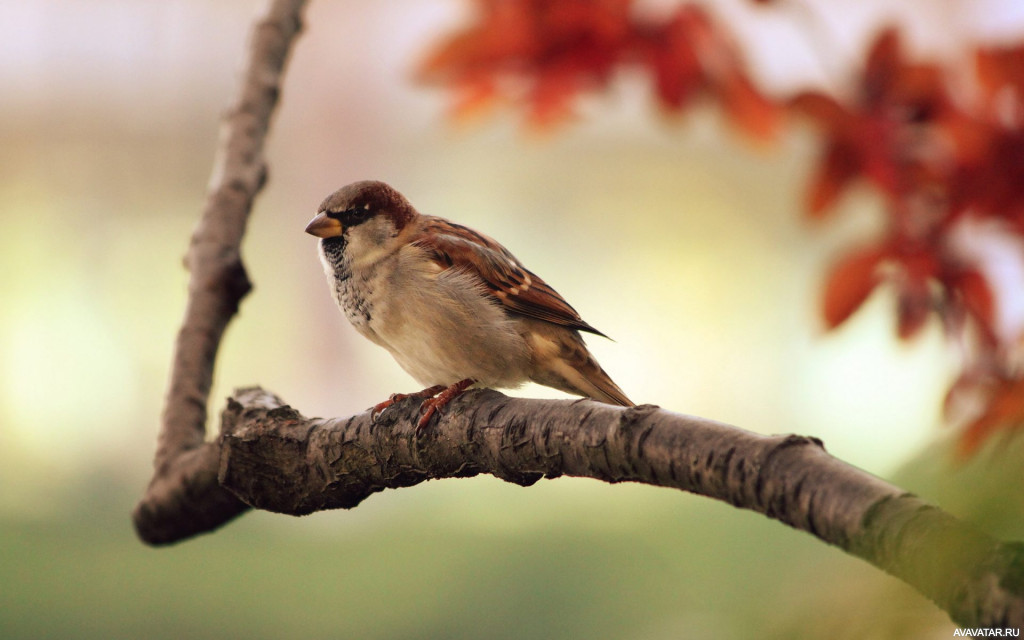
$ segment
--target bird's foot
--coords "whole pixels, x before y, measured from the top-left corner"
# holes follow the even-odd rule
[[[375,423],[382,412],[397,402],[412,397],[425,398],[429,399],[448,388],[443,385],[436,385],[417,392],[408,394],[396,393],[390,395],[388,399],[372,407],[371,414],[371,418]]]
[[[435,413],[465,391],[468,387],[472,385],[475,381],[471,379],[465,379],[446,387],[434,387],[431,389],[438,389],[441,393],[434,392],[425,400],[421,406],[421,416],[417,424],[416,430],[418,435],[424,430]],[[438,394],[434,398],[434,393]]]

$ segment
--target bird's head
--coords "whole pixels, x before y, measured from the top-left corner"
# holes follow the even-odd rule
[[[366,249],[379,248],[395,237],[418,214],[411,204],[396,190],[381,181],[360,181],[345,186],[328,196],[321,204],[316,215],[306,226],[305,231],[324,240],[338,238],[347,244],[359,245]]]

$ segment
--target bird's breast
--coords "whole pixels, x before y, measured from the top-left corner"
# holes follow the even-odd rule
[[[344,251],[333,253],[328,246],[322,253],[326,272],[336,301],[346,317],[359,333],[386,349],[407,372],[423,385],[450,384],[470,377],[484,386],[514,387],[526,380],[530,361],[528,346],[516,326],[516,321],[507,314],[500,303],[488,294],[477,276],[455,269],[445,269],[424,258],[422,250],[410,246],[387,259],[374,262],[351,261]]]
[[[450,384],[470,377],[485,386],[514,387],[524,381],[529,359],[524,340],[499,303],[486,294],[478,279],[468,274],[449,269],[422,268],[418,265],[409,269],[400,269],[390,281],[385,303],[374,307],[370,326],[403,369],[424,385]]]
[[[333,298],[351,324],[361,333],[375,342],[379,342],[372,333],[372,326],[374,314],[374,301],[376,289],[376,269],[355,269],[344,251],[344,245],[339,242],[336,246],[325,241],[321,243],[321,258]]]
[[[338,277],[335,284],[337,299],[347,319],[358,329],[362,331],[369,328],[372,324],[374,307],[372,295],[374,289],[368,285],[367,277],[353,276],[349,272]]]

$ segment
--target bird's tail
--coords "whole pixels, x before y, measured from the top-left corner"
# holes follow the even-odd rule
[[[602,402],[630,407],[636,405],[625,394],[620,387],[616,384],[591,355],[584,370],[580,371],[582,379],[575,380],[576,386],[580,388],[581,394]]]
[[[530,377],[534,382],[559,389],[569,393],[588,397],[601,402],[624,406],[636,406],[608,375],[589,351],[577,331],[560,331],[556,334],[552,333],[540,339],[544,345],[535,344],[535,353],[541,356],[543,363],[535,363]]]

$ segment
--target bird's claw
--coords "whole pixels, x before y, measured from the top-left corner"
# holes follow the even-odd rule
[[[439,409],[444,407],[455,398],[463,393],[468,387],[472,385],[475,381],[471,379],[464,379],[444,388],[435,396],[428,397],[421,406],[421,411],[422,415],[417,423],[416,430],[417,435],[421,434],[428,425],[431,419]]]
[[[438,408],[436,401],[436,398],[428,398],[420,407],[421,416],[418,421],[416,427],[416,434],[419,435],[425,430]]]
[[[392,393],[388,399],[375,405],[371,409],[371,421],[376,422],[385,409],[390,407],[397,402],[415,394],[406,394]]]
[[[375,405],[371,409],[371,421],[376,422],[384,411],[396,403],[411,397],[417,397],[430,399],[438,393],[447,389],[447,387],[440,385],[436,385],[417,392],[408,394],[398,393],[391,394],[388,399]]]
[[[438,385],[410,394],[394,393],[386,400],[376,405],[371,408],[371,421],[376,422],[381,414],[395,403],[410,397],[416,397],[425,398],[420,407],[421,416],[417,422],[415,431],[417,435],[422,433],[438,410],[442,408],[472,385],[475,381],[471,379],[465,379],[448,386]]]

